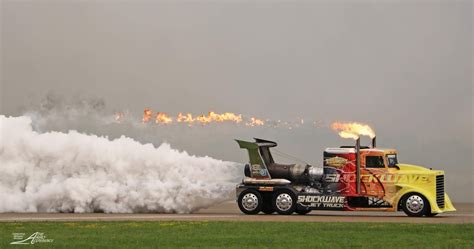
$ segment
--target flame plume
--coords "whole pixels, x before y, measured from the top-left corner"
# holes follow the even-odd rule
[[[192,115],[192,114],[189,113],[185,114],[179,113],[177,118],[177,122],[182,123],[187,123],[191,125],[195,122],[195,120]]]
[[[265,124],[266,123],[262,120],[258,119],[254,117],[251,117],[250,121],[246,123],[246,126],[252,126],[250,127],[257,126],[261,126]]]
[[[153,113],[154,112],[150,109],[146,108],[145,110],[144,108],[144,114],[142,120],[143,123],[146,123],[150,121],[152,117]]]
[[[330,127],[335,131],[343,138],[351,138],[355,140],[356,140],[361,136],[368,136],[372,138],[376,137],[375,136],[375,132],[369,125],[365,124],[357,123],[355,122],[347,123],[333,122]]]
[[[185,123],[192,127],[193,124],[197,124],[206,125],[212,123],[217,123],[230,122],[238,124],[244,120],[241,114],[237,114],[229,112],[219,114],[212,111],[207,114],[208,115],[203,114],[195,116],[190,113],[182,114],[184,113],[179,113],[177,117],[173,117],[163,112],[159,112],[156,114],[155,123],[160,124],[171,124],[175,122],[180,123]],[[144,114],[142,119],[143,123],[147,123],[152,119],[153,115],[153,111],[148,108],[144,110]],[[254,125],[251,126],[259,125],[263,125],[264,123],[261,119],[252,118],[249,122]]]
[[[155,119],[155,122],[159,124],[171,124],[173,121],[173,119],[165,113],[159,112],[158,112]]]
[[[201,125],[203,126],[216,123],[230,123],[237,124],[248,127],[259,127],[261,126],[286,129],[290,130],[301,127],[306,124],[311,124],[311,122],[299,117],[296,121],[288,121],[264,119],[253,117],[244,117],[243,115],[230,112],[218,113],[211,111],[206,114],[198,114],[198,115],[180,112],[175,116],[162,112],[155,112],[147,107],[143,113],[142,122],[147,123],[154,118],[154,123],[162,125],[169,125],[178,123],[181,124],[185,124],[191,127],[195,125]],[[314,125],[319,128],[325,126],[319,121],[314,121]],[[124,118],[123,115],[116,114],[116,121],[119,122]],[[341,131],[344,134],[348,131]],[[348,135],[344,135],[344,136],[351,137]]]

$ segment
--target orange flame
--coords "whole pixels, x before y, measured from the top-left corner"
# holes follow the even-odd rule
[[[307,120],[299,117],[296,120],[290,121],[266,119],[262,119],[255,117],[250,117],[230,112],[218,113],[211,111],[206,114],[195,115],[190,113],[185,113],[181,112],[176,116],[161,112],[155,112],[149,108],[145,108],[143,112],[142,123],[148,123],[153,119],[156,124],[172,124],[176,123],[187,124],[190,128],[196,124],[206,125],[214,123],[222,123],[226,122],[243,125],[249,127],[263,126],[275,128],[282,128],[292,130],[298,128],[307,124],[311,124],[318,128],[327,127],[322,121]],[[339,133],[343,137],[356,139],[361,135],[375,136],[375,134],[369,126],[363,124],[353,123],[334,123],[330,126]],[[125,121],[125,116],[128,116],[123,112],[115,112],[115,120],[120,123],[120,122]],[[358,127],[359,124],[362,128]]]
[[[195,120],[192,115],[192,114],[189,113],[185,114],[179,113],[177,118],[177,122],[182,123],[188,123],[190,125],[195,122]]]
[[[250,127],[257,126],[261,126],[265,124],[265,122],[264,121],[254,117],[251,117],[250,121],[246,123],[246,126],[252,126]]]
[[[185,123],[191,126],[195,124],[208,125],[206,124],[229,122],[237,124],[243,123],[246,126],[261,126],[265,125],[265,121],[254,117],[243,119],[242,114],[238,114],[230,112],[226,112],[221,114],[210,111],[207,115],[203,114],[195,116],[190,113],[184,113],[180,112],[177,117],[170,116],[163,112],[158,112],[155,117],[155,123],[160,124],[171,124],[175,122],[180,123]],[[151,109],[147,108],[143,111],[143,123],[148,123],[153,117],[154,113]],[[302,120],[301,123],[305,123]]]
[[[200,115],[196,117],[196,121],[202,124],[208,124],[212,122],[212,118],[208,116],[202,115]]]
[[[331,129],[339,133],[337,134],[343,138],[351,138],[355,140],[357,140],[361,135],[364,136],[368,136],[372,138],[376,137],[375,136],[375,133],[373,129],[368,125],[354,122],[350,123],[344,123],[336,122],[331,124]]]
[[[230,122],[239,123],[243,121],[242,115],[228,112],[220,114],[214,112],[210,112],[206,115],[202,114],[195,117],[189,113],[184,114],[180,112],[176,118],[175,117],[176,122],[181,123],[186,123],[191,126],[195,123],[199,123],[203,125],[209,124],[215,122],[219,123],[224,122]],[[173,122],[173,118],[163,113],[159,113],[156,119],[156,123],[164,123],[168,124]]]
[[[173,121],[173,119],[165,113],[159,112],[158,112],[155,119],[155,123],[160,124],[171,124]]]
[[[122,121],[124,117],[124,113],[122,112],[116,112],[115,115],[115,120],[118,122]]]
[[[153,111],[150,109],[146,108],[145,110],[144,108],[144,114],[142,120],[143,123],[146,123],[150,121],[153,115]]]
[[[233,122],[238,123],[242,122],[242,115],[239,114],[239,115],[232,113],[228,112],[221,114],[217,114],[213,112],[209,112],[208,117],[210,117],[213,121],[218,122],[230,121]]]

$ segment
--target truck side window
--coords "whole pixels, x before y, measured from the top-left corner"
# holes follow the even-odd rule
[[[397,155],[395,154],[389,154],[388,156],[387,154],[388,166],[389,167],[396,167],[397,163],[398,165]]]
[[[366,168],[383,168],[385,167],[383,157],[381,156],[366,156],[365,161],[366,159]]]

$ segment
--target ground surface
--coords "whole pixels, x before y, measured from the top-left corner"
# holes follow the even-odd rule
[[[0,224],[0,248],[26,248],[32,246],[36,248],[181,248],[189,247],[200,248],[348,248],[466,248],[472,249],[474,245],[474,224],[441,224],[347,223],[293,222],[244,222],[170,221],[148,221],[142,222],[130,221],[82,222],[5,222]],[[45,239],[52,239],[52,241],[34,243],[34,245],[19,245],[10,243],[17,240],[13,240],[13,233],[23,234],[27,237],[36,232],[42,232]],[[32,242],[29,240],[24,243]]]
[[[458,203],[454,205],[459,211],[441,214],[435,217],[428,218],[424,217],[418,218],[408,217],[402,212],[351,212],[329,211],[314,211],[304,216],[296,215],[285,216],[277,215],[245,215],[240,212],[235,202],[226,202],[207,209],[201,210],[193,214],[105,214],[101,213],[87,214],[61,213],[0,213],[0,222],[13,221],[170,221],[174,220],[179,221],[294,221],[317,222],[373,222],[418,223],[474,223],[474,204]]]

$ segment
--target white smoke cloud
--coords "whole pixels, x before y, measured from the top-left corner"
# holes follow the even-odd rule
[[[103,137],[83,134],[76,131],[44,133],[33,131],[31,117],[7,117],[0,115],[0,189],[0,212],[169,212],[188,213],[232,198],[235,185],[241,178],[241,168],[237,163],[221,161],[208,157],[197,157],[171,148],[169,144],[164,143],[157,148],[150,144],[143,144],[124,136],[113,140]]]

